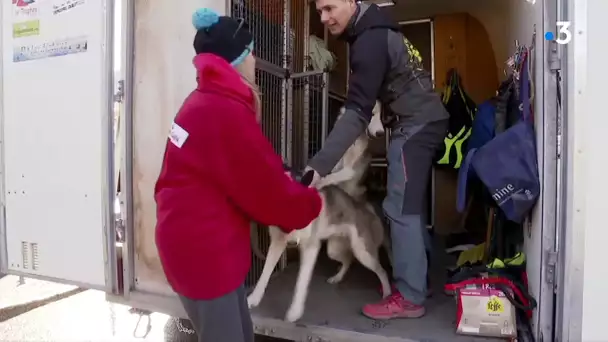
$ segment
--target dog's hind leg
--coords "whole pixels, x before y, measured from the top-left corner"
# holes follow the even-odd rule
[[[350,267],[352,263],[353,257],[350,247],[350,243],[346,238],[342,237],[334,237],[327,240],[327,253],[330,258],[341,263],[340,267],[337,273],[333,277],[328,278],[327,282],[331,284],[336,284],[343,280],[346,273]]]
[[[319,241],[312,241],[308,240],[305,244],[300,246],[300,266],[294,294],[291,305],[286,314],[286,320],[289,322],[294,322],[300,319],[303,314],[309,286],[319,251],[321,246]]]
[[[381,265],[379,261],[378,250],[373,251],[369,251],[366,245],[359,236],[351,237],[351,245],[353,253],[356,259],[364,266],[375,273],[381,282],[382,288],[383,297],[389,296],[391,293],[391,289],[387,273]]]
[[[262,273],[252,293],[247,298],[249,309],[258,306],[263,297],[271,276],[279,260],[286,248],[287,244],[287,240],[284,236],[280,236],[276,234],[271,234],[272,237],[264,265]]]

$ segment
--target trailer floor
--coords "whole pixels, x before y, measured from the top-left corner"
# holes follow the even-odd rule
[[[353,265],[342,283],[333,286],[325,281],[337,271],[338,264],[328,259],[322,249],[311,283],[305,313],[299,323],[316,326],[322,326],[388,337],[399,337],[419,341],[444,341],[448,342],[471,341],[496,341],[500,339],[479,338],[455,334],[456,303],[453,297],[446,296],[441,287],[444,282],[444,267],[437,267],[431,273],[434,295],[426,301],[426,315],[419,319],[406,319],[387,321],[375,321],[364,317],[361,313],[362,305],[380,300],[379,282],[374,274],[358,264]],[[272,278],[265,295],[259,307],[253,310],[253,314],[269,318],[283,319],[291,301],[298,271],[298,263],[294,262],[283,271]]]

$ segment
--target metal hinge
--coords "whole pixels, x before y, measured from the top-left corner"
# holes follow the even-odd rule
[[[117,242],[124,242],[125,240],[125,223],[121,215],[116,213],[115,218],[115,228],[116,238]]]
[[[552,71],[557,71],[561,70],[561,59],[556,57],[557,58],[551,58],[549,61],[549,69]]]
[[[557,46],[549,52],[549,56],[548,60],[549,64],[549,69],[552,71],[556,71],[561,70],[561,60],[559,57]]]
[[[558,261],[558,253],[554,251],[547,251],[546,256],[545,254],[546,262],[546,283],[553,286],[555,290],[555,288],[557,281],[557,275],[556,268]]]

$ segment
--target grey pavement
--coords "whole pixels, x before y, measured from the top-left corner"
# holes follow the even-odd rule
[[[165,342],[165,329],[171,332],[166,342],[195,341],[190,335],[178,331],[189,328],[181,325],[176,326],[175,321],[165,314],[152,313],[149,317],[131,313],[130,307],[107,302],[104,293],[99,291],[79,289],[75,287],[32,279],[25,279],[25,283],[21,285],[17,276],[0,276],[0,342],[47,341],[63,341],[68,342],[95,341],[152,341]],[[271,340],[259,339],[260,342]]]

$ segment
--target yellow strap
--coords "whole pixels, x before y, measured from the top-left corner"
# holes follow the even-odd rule
[[[465,132],[467,127],[463,127],[454,137],[445,137],[444,142],[445,146],[445,150],[444,154],[441,159],[436,163],[440,164],[449,164],[449,159],[450,151],[452,147]]]
[[[406,37],[404,35],[403,40],[404,44],[410,57],[410,61],[417,64],[417,65],[421,66],[423,61],[420,53]]]
[[[472,133],[472,128],[468,128],[464,136],[456,141],[454,145],[455,145],[457,157],[454,166],[454,168],[460,168],[461,165],[464,159],[464,155],[462,149],[462,147],[465,141],[469,138]]]

